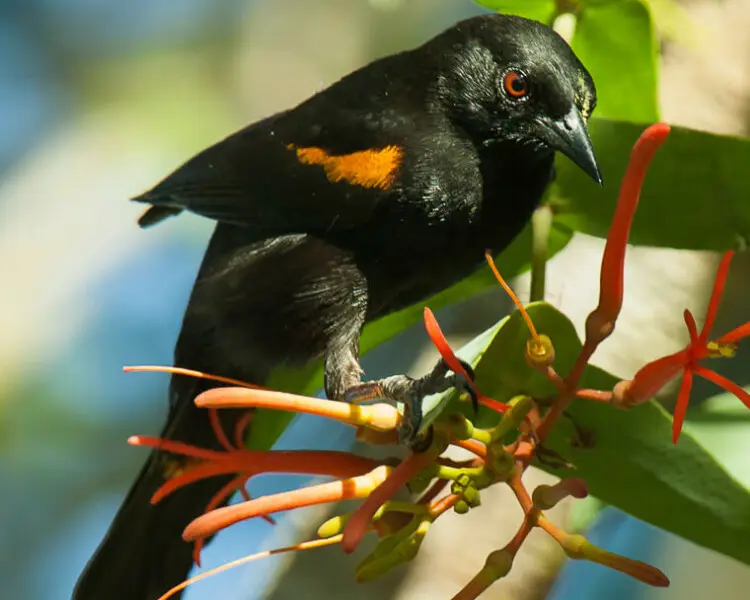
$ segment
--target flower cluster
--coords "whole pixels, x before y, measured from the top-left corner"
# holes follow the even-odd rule
[[[357,580],[369,581],[415,556],[431,526],[449,509],[461,515],[481,505],[481,491],[495,484],[509,485],[525,515],[514,538],[488,556],[485,565],[452,600],[472,600],[510,571],[517,552],[534,527],[546,531],[570,558],[589,560],[617,570],[653,586],[669,586],[669,579],[657,568],[595,547],[581,535],[567,533],[552,523],[544,513],[566,497],[582,498],[588,494],[585,481],[573,477],[529,491],[523,483],[523,474],[567,408],[577,398],[608,402],[620,408],[632,408],[650,399],[662,386],[682,372],[682,385],[675,410],[674,435],[675,444],[683,422],[693,375],[703,376],[730,391],[750,407],[750,396],[741,388],[700,364],[707,358],[732,356],[740,339],[750,334],[750,322],[710,342],[709,336],[727,275],[732,253],[726,253],[721,263],[705,321],[700,334],[689,310],[684,313],[691,340],[684,350],[645,365],[631,381],[620,382],[610,391],[581,389],[578,384],[596,348],[613,332],[623,301],[625,248],[648,165],[670,132],[667,124],[649,126],[636,143],[621,188],[620,197],[602,258],[599,303],[587,319],[585,342],[569,374],[561,375],[554,369],[555,351],[551,338],[539,333],[487,254],[489,265],[516,303],[530,330],[525,360],[553,383],[557,392],[550,405],[524,394],[504,404],[476,392],[481,404],[502,414],[496,427],[480,429],[460,413],[444,414],[435,421],[430,446],[403,459],[375,460],[345,452],[253,450],[243,448],[243,432],[250,418],[240,420],[231,443],[220,425],[217,410],[244,408],[250,411],[261,408],[320,415],[357,428],[358,438],[373,444],[396,444],[401,414],[389,404],[354,405],[278,392],[219,378],[215,378],[234,386],[212,389],[195,398],[196,405],[207,409],[223,451],[208,450],[165,439],[134,437],[129,441],[191,458],[192,464],[167,482],[153,496],[153,503],[182,487],[208,477],[232,474],[236,476],[183,531],[184,540],[195,542],[195,558],[198,563],[202,540],[239,521],[307,506],[350,499],[363,500],[355,511],[329,519],[318,528],[319,540],[249,556],[184,582],[163,596],[164,600],[189,584],[221,570],[273,554],[340,543],[345,552],[353,552],[369,532],[379,537],[378,545],[357,567]],[[235,489],[243,491],[247,480],[262,473],[292,473],[328,476],[330,481],[254,499],[246,495],[243,502],[218,508]],[[424,317],[427,333],[451,369],[463,374],[464,368],[445,339],[432,312],[425,307]],[[475,457],[460,463],[443,457],[449,446],[462,447]],[[406,486],[414,495],[413,501],[393,500],[396,492]],[[180,370],[184,374],[212,378],[208,375]]]

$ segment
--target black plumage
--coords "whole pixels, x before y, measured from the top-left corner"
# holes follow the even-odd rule
[[[462,279],[482,264],[485,248],[501,252],[525,226],[553,176],[554,151],[562,151],[597,181],[601,181],[585,123],[597,101],[592,79],[562,38],[543,25],[516,17],[489,15],[463,21],[420,47],[373,62],[295,107],[248,126],[197,155],[137,200],[151,205],[139,222],[146,227],[185,209],[218,221],[187,308],[175,352],[176,365],[262,384],[279,365],[302,365],[324,358],[326,395],[341,401],[374,389],[362,381],[357,352],[363,323],[414,303]],[[152,454],[73,593],[76,600],[113,599],[151,600],[186,577],[191,565],[191,547],[180,539],[182,530],[227,480],[220,478],[195,484],[151,507],[147,501],[165,477],[165,454]],[[208,447],[216,447],[205,412],[193,407],[192,398],[215,383],[174,376],[171,380],[169,417],[164,436]],[[388,397],[407,402],[412,413],[401,434],[405,442],[414,442],[423,395],[461,383],[440,363],[431,374],[418,381],[400,375],[378,382]]]

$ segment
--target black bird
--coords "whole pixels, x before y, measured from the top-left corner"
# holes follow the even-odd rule
[[[187,307],[175,352],[176,365],[262,384],[274,367],[325,360],[325,390],[330,399],[349,400],[375,392],[406,403],[412,411],[400,435],[407,444],[416,441],[423,396],[461,383],[441,362],[422,380],[401,375],[362,385],[357,346],[364,323],[412,304],[461,280],[482,264],[485,249],[501,252],[525,226],[553,176],[554,151],[561,151],[597,182],[602,182],[585,122],[597,104],[593,79],[562,38],[543,24],[513,16],[489,15],[464,20],[416,49],[380,59],[358,70],[294,108],[252,124],[195,156],[136,201],[152,204],[138,222],[145,227],[185,209],[218,221]],[[191,547],[180,539],[182,530],[228,479],[203,480],[151,507],[149,499],[178,459],[156,452],[148,461],[78,583],[74,600],[152,600],[186,577],[191,566]],[[175,376],[171,380],[169,417],[163,436],[205,446],[215,445],[205,412],[192,405],[196,394],[216,384]]]

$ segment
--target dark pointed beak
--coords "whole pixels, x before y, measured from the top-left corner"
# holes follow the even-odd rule
[[[599,167],[585,121],[577,108],[573,107],[569,113],[560,119],[541,119],[537,122],[539,126],[539,137],[552,148],[561,152],[570,159],[597,183],[602,184],[602,179]]]

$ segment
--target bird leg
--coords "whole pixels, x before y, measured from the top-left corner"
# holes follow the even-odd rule
[[[415,450],[425,446],[426,437],[430,436],[430,431],[420,433],[423,417],[423,399],[430,395],[444,392],[454,387],[459,393],[466,392],[470,394],[475,411],[478,406],[476,396],[470,383],[463,375],[451,372],[445,361],[441,359],[428,374],[420,378],[414,378],[404,375],[397,375],[348,387],[343,397],[349,403],[359,403],[376,399],[385,399],[402,403],[404,407],[403,419],[398,430],[399,442]],[[475,377],[471,366],[462,361],[462,365],[471,379]]]

